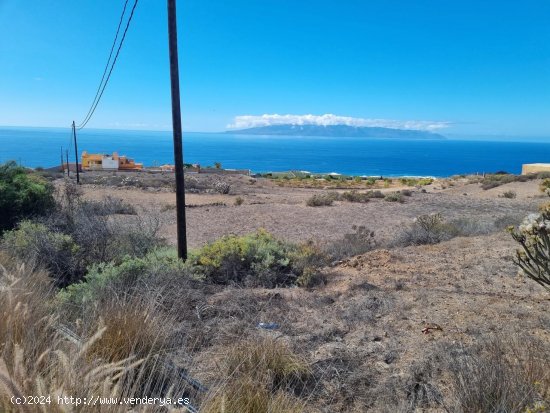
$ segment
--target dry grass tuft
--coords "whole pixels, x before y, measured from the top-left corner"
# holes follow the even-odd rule
[[[171,338],[166,326],[168,321],[157,312],[151,304],[143,303],[142,300],[134,299],[127,303],[111,302],[107,308],[103,308],[96,329],[103,329],[104,333],[88,348],[87,357],[94,359],[99,358],[111,362],[116,362],[130,357],[147,358],[163,354],[170,343]]]
[[[278,391],[274,394],[262,384],[248,377],[231,382],[212,398],[207,400],[202,407],[201,412],[206,413],[298,413],[306,411],[304,403],[282,391]]]
[[[221,354],[218,361],[219,373],[216,389],[211,392],[203,405],[202,411],[209,413],[220,412],[238,412],[249,413],[275,412],[280,413],[301,412],[305,411],[305,404],[289,392],[296,392],[312,374],[308,364],[300,357],[293,353],[287,345],[278,340],[269,337],[255,339],[238,343]]]

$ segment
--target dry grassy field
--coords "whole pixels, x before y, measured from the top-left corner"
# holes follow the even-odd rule
[[[71,294],[55,298],[61,303],[54,317],[78,336],[85,351],[70,348],[64,335],[49,333],[53,341],[25,350],[37,357],[51,345],[67,353],[70,374],[85,374],[78,357],[91,358],[108,369],[131,358],[147,360],[137,369],[151,380],[126,379],[127,393],[184,394],[202,412],[550,412],[550,296],[547,290],[519,274],[513,261],[518,245],[505,228],[517,224],[549,199],[539,190],[540,180],[510,182],[485,190],[475,177],[436,180],[428,186],[408,187],[396,181],[388,188],[366,189],[305,188],[279,184],[273,180],[240,176],[189,176],[187,197],[188,242],[193,252],[224,236],[251,234],[263,229],[279,240],[323,252],[327,258],[303,284],[232,282],[208,282],[185,275],[187,271],[132,263],[124,277],[93,297]],[[157,233],[169,247],[175,243],[175,197],[172,176],[84,174],[81,198],[98,204],[108,197],[126,207],[109,214],[109,220],[118,222],[122,231],[134,221],[154,223]],[[47,276],[21,268],[4,256],[4,272],[23,285],[41,286]],[[36,322],[50,313],[41,306],[34,315],[18,315],[28,322]],[[10,303],[31,302],[20,290],[11,290]],[[101,276],[116,270],[102,266],[96,279],[86,281],[90,285],[102,285]],[[418,228],[427,216],[435,229],[427,235]],[[174,371],[154,365],[160,355],[174,365]],[[89,387],[100,393],[100,379],[91,378]],[[81,393],[76,382],[62,385]],[[314,195],[323,200],[319,206],[311,206]],[[41,330],[23,333],[28,341]],[[54,183],[62,193],[65,183],[59,179]],[[39,293],[49,297],[49,290],[40,286]],[[20,391],[37,388],[27,382]],[[362,195],[378,189],[383,195]],[[137,276],[145,265],[147,277]],[[105,380],[114,383],[116,379],[108,373]],[[1,310],[9,313],[9,304]]]

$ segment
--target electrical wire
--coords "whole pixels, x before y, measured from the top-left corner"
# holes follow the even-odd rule
[[[139,0],[135,0],[122,36],[117,50],[114,58],[112,62],[106,78],[105,77],[105,70],[99,87],[94,100],[86,117],[76,128],[80,130],[84,128],[94,114],[104,92],[110,78],[117,60],[123,44],[132,19],[137,5]],[[120,27],[120,23],[117,30],[117,34],[115,37],[115,41],[113,45],[113,50],[117,39]],[[121,18],[121,23],[126,7],[126,3]],[[110,58],[109,58],[106,68],[106,70],[109,65]],[[110,56],[112,55],[112,50]]]
[[[101,88],[104,82],[106,73],[107,73],[116,44],[120,31],[126,10],[128,2],[128,0],[126,0],[122,11],[113,42],[102,76],[101,80],[98,86],[96,93],[89,110],[84,120],[81,124],[87,120],[91,113],[93,107],[97,100],[100,93]]]

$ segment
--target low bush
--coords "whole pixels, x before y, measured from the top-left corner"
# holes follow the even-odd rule
[[[481,186],[483,190],[487,190],[492,189],[499,186],[503,184],[502,182],[495,180],[489,180],[487,181],[482,181],[482,182]]]
[[[402,193],[398,192],[390,192],[385,195],[384,200],[389,202],[393,202],[404,203],[405,201],[403,196]]]
[[[481,181],[481,185],[482,189],[486,190],[494,188],[508,183],[517,182],[526,182],[530,180],[537,179],[540,177],[540,174],[516,175],[501,172],[499,173],[491,174],[487,174]]]
[[[85,264],[80,253],[80,249],[71,236],[53,231],[43,224],[29,221],[24,221],[19,224],[17,229],[5,233],[2,243],[3,248],[16,257],[24,261],[42,266],[48,269],[51,273],[55,274],[55,278],[61,286],[62,285],[74,281],[74,277],[83,273],[85,269]]]
[[[328,193],[317,194],[313,195],[313,196],[306,200],[306,205],[312,207],[325,206],[329,206],[333,204],[333,202],[339,199],[339,194],[336,192],[326,192]]]
[[[84,309],[93,304],[105,305],[110,300],[108,292],[117,292],[117,298],[129,297],[143,289],[149,284],[155,281],[160,277],[167,277],[171,274],[178,274],[183,276],[186,272],[183,262],[178,259],[176,250],[169,248],[155,250],[142,257],[135,257],[127,256],[119,263],[110,262],[93,264],[82,281],[68,286],[60,291],[57,296],[57,300],[60,306],[73,311],[73,316],[77,316],[75,309]]]
[[[509,190],[510,191],[505,191],[502,195],[503,198],[511,199],[515,199],[517,195],[515,191]]]
[[[408,197],[412,196],[413,191],[406,189],[401,190],[400,192],[403,196],[407,196]]]
[[[539,188],[540,188],[541,192],[546,193],[544,194],[550,195],[550,178],[547,178],[542,181]]]
[[[110,215],[117,213],[135,213],[132,207],[110,197],[102,201],[89,202],[81,199],[79,188],[68,183],[64,188],[58,205],[49,215],[36,222],[24,221],[15,229],[6,234],[1,243],[2,248],[24,261],[31,261],[43,265],[49,270],[57,285],[62,287],[82,279],[88,267],[96,263],[109,262],[120,263],[126,255],[141,257],[164,243],[157,235],[160,221],[153,216],[146,217],[132,216],[125,219],[113,220]]]
[[[193,273],[207,281],[218,284],[237,284],[251,286],[261,286],[269,288],[294,284],[306,270],[311,270],[310,264],[313,264],[314,251],[309,247],[296,245],[278,240],[263,229],[256,233],[240,237],[233,235],[223,237],[212,243],[208,244],[190,256],[188,263]]]
[[[0,234],[6,230],[12,229],[20,220],[37,216],[42,216],[51,211],[54,206],[53,186],[37,174],[32,173],[17,165],[14,160],[0,165]]]
[[[215,191],[221,194],[229,194],[231,187],[227,182],[221,181],[217,181],[214,185],[214,191]]]
[[[123,201],[122,199],[106,196],[103,200],[99,201],[86,201],[86,205],[88,210],[95,215],[99,216],[116,215],[114,214],[125,215],[137,215],[136,208],[132,205]]]
[[[350,191],[347,191],[341,194],[340,197],[344,201],[360,203],[365,203],[369,201],[370,197],[369,197],[368,193],[362,192],[358,192],[354,190]]]
[[[457,227],[446,222],[443,218],[441,214],[431,214],[429,215],[421,215],[407,228],[402,230],[394,242],[394,246],[422,245],[429,244],[436,244],[443,241],[448,240],[458,235],[459,231]]]
[[[324,253],[330,261],[338,261],[348,257],[362,254],[375,248],[376,246],[375,233],[363,226],[353,226],[352,228],[354,232],[345,234],[342,239],[330,242],[323,248]]]
[[[368,198],[377,199],[383,199],[385,196],[381,191],[377,190],[373,191],[370,191],[366,192],[366,194]]]
[[[235,206],[239,206],[243,204],[244,203],[244,199],[240,196],[235,199],[234,204]]]
[[[390,245],[401,247],[411,245],[415,245],[434,244],[451,239],[458,236],[476,236],[489,234],[503,230],[509,226],[517,224],[521,220],[515,216],[507,215],[496,218],[494,221],[485,219],[465,218],[460,218],[447,221],[440,213],[419,216],[413,223],[400,231],[395,239]]]

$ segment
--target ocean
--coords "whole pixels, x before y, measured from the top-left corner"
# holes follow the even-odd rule
[[[224,168],[250,169],[255,172],[302,170],[318,173],[336,172],[341,174],[383,176],[428,176],[443,177],[459,174],[505,171],[512,173],[520,173],[522,163],[550,162],[550,139],[482,139],[450,138],[443,140],[427,140],[275,136],[258,136],[218,133],[189,133],[184,133],[184,158],[186,163],[198,163],[205,166],[220,162]],[[116,151],[148,166],[173,163],[172,137],[170,132],[85,129],[78,132],[78,152],[109,153]],[[69,161],[74,163],[74,153],[70,129],[48,128],[23,128],[1,127],[0,132],[0,162],[14,160],[28,167],[47,167],[59,165],[61,147],[71,149]]]

